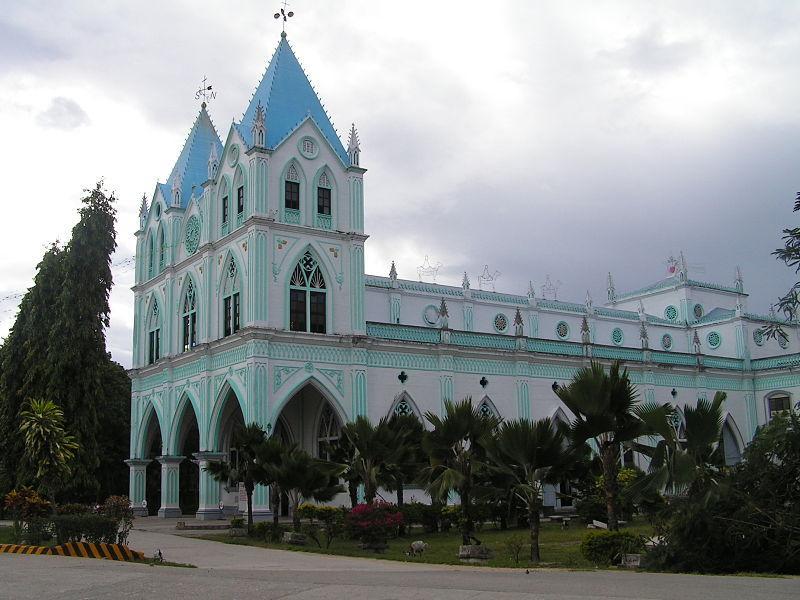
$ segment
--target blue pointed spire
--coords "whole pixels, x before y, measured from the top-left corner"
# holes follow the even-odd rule
[[[173,189],[178,190],[180,195],[180,205],[183,209],[188,205],[192,192],[192,186],[199,186],[208,179],[208,161],[213,145],[218,156],[222,154],[223,146],[207,111],[204,103],[193,125],[175,164],[165,184],[159,184],[163,195],[170,205],[174,202]]]
[[[237,125],[237,130],[248,145],[253,146],[252,125],[259,103],[266,112],[266,148],[274,148],[303,122],[309,116],[315,123],[345,166],[349,164],[349,159],[346,151],[320,101],[283,33],[280,42],[241,120]]]

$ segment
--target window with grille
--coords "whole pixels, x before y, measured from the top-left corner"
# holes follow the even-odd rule
[[[311,253],[307,251],[297,264],[290,280],[289,298],[290,308],[290,317],[289,330],[294,331],[304,331],[312,333],[326,333],[326,284],[319,265]]]
[[[223,295],[223,336],[229,336],[239,331],[240,327],[240,315],[241,311],[240,296],[240,275],[234,259],[231,257],[228,262]]]
[[[228,223],[229,219],[229,199],[227,195],[222,198],[222,223],[224,224]]]
[[[791,406],[789,396],[773,396],[768,399],[768,405],[769,419],[772,419],[774,416],[782,414],[789,411]]]
[[[285,183],[285,208],[289,209],[298,210],[300,209],[300,202],[299,183],[297,182],[287,180]]]
[[[193,283],[190,279],[187,285],[182,308],[183,334],[183,351],[186,352],[195,346],[197,342],[197,323],[196,300],[195,292]]]
[[[242,214],[244,211],[244,186],[239,186],[237,189],[237,214]]]

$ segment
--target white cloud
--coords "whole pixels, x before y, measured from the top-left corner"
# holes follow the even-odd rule
[[[367,270],[385,275],[393,258],[402,276],[414,277],[426,253],[443,263],[442,278],[457,284],[466,269],[474,279],[486,263],[502,272],[499,288],[523,293],[530,278],[540,286],[548,273],[564,282],[559,297],[581,301],[587,287],[602,299],[607,270],[614,270],[619,289],[638,287],[662,275],[665,256],[684,248],[691,263],[704,264],[707,279],[732,281],[734,265],[742,264],[753,310],[761,311],[792,282],[792,273],[769,256],[790,218],[797,180],[800,90],[800,7],[791,3],[756,5],[747,2],[661,3],[411,1],[400,4],[353,0],[333,3],[297,3],[288,30],[290,40],[343,136],[352,120],[360,129],[366,178]],[[139,198],[168,173],[199,107],[192,95],[205,74],[219,93],[210,110],[223,139],[232,118],[239,118],[278,40],[280,28],[262,2],[153,2],[100,4],[85,1],[9,5],[0,18],[0,60],[5,101],[0,106],[0,161],[13,176],[4,179],[6,229],[0,243],[1,297],[28,287],[46,243],[68,237],[83,189],[102,177],[119,198],[117,261],[132,254]],[[132,301],[130,272],[116,275],[109,342],[114,357],[129,365]],[[42,128],[38,116],[51,113],[58,98],[74,103],[75,129]],[[6,331],[14,314],[0,303],[0,333]]]
[[[36,120],[39,125],[45,128],[53,128],[68,131],[89,123],[89,117],[79,104],[70,98],[60,97],[55,97],[51,102],[48,108],[37,115]]]

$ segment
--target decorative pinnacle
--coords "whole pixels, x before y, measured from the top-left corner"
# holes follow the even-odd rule
[[[463,275],[462,282],[462,287],[465,291],[466,290],[470,289],[470,281],[468,275],[466,271],[465,270]]]
[[[529,287],[527,293],[528,298],[531,299],[535,298],[535,288],[533,283],[532,280],[529,280]]]
[[[393,262],[392,260],[389,275],[390,279],[395,280],[396,280],[398,276],[394,260]]]
[[[146,215],[148,211],[146,194],[143,193],[140,206],[140,218],[142,218],[143,219]]]
[[[515,326],[524,324],[522,316],[519,308],[517,308],[515,314],[513,323]]]

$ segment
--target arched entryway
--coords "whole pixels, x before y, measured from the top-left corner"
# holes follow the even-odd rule
[[[324,388],[312,379],[297,389],[284,405],[275,421],[274,435],[279,435],[282,440],[295,443],[314,456],[322,458],[329,458],[329,444],[339,439],[343,423],[346,417],[338,404],[323,391]],[[344,504],[348,502],[345,495],[334,500],[335,504]],[[288,516],[286,503],[281,501],[281,514]]]
[[[244,427],[245,421],[240,402],[233,388],[228,388],[223,398],[216,421],[211,425],[216,429],[212,432],[214,443],[214,451],[222,454],[224,459],[234,466],[238,465],[238,454],[233,446],[235,433]],[[229,482],[220,482],[220,499],[224,506],[223,512],[227,515],[233,514],[239,510],[241,502],[238,484]]]
[[[145,489],[144,498],[146,502],[146,514],[151,515],[157,515],[161,504],[161,465],[156,458],[162,454],[162,438],[160,425],[155,410],[151,407],[148,416],[145,420],[142,451],[141,457],[148,461],[145,471]]]
[[[193,515],[197,511],[199,504],[199,467],[194,456],[199,450],[199,430],[197,418],[192,403],[185,395],[180,406],[175,429],[174,452],[176,456],[184,457],[179,466],[179,496],[178,503],[182,515]]]

